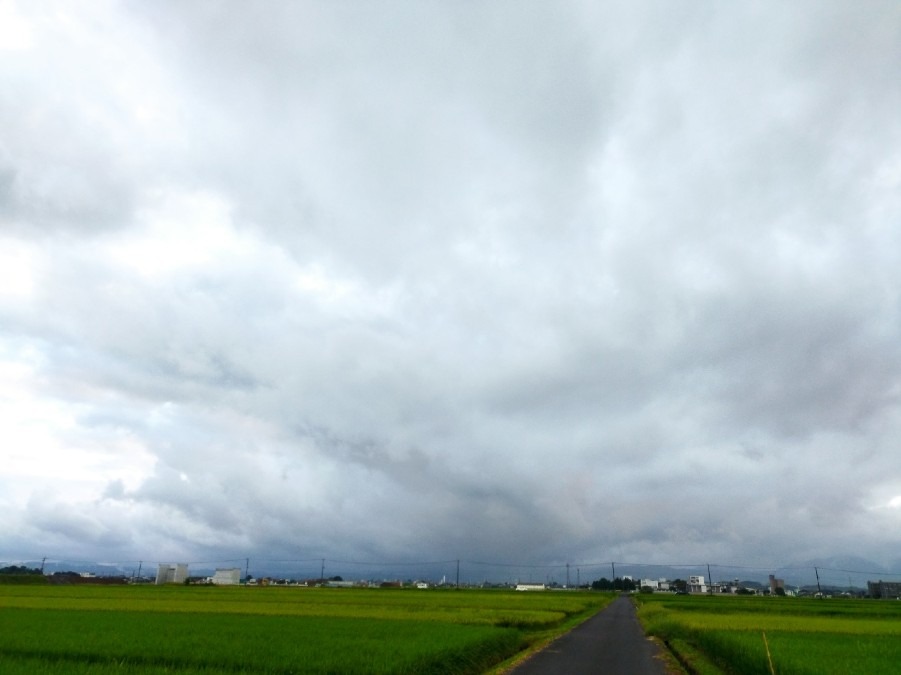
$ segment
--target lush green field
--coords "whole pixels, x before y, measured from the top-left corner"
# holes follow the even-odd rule
[[[639,615],[648,632],[661,638],[699,673],[725,672],[740,675],[827,675],[893,675],[901,670],[901,602],[869,600],[788,598],[784,597],[732,597],[647,595],[638,597]]]
[[[137,675],[215,673],[330,673],[334,674],[481,673],[528,646],[531,641],[558,631],[605,606],[612,596],[598,593],[489,591],[191,587],[0,586],[0,671],[5,675],[20,673],[133,673]]]

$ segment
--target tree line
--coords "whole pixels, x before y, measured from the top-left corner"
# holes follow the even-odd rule
[[[622,591],[626,592],[644,590],[639,587],[639,583],[628,577],[623,578],[617,577],[612,580],[603,577],[591,583],[591,590],[608,591]],[[680,578],[669,582],[670,588],[678,592],[687,592],[688,583]],[[653,589],[648,588],[649,591]]]
[[[40,569],[23,566],[12,565],[0,568],[0,574],[11,575],[41,575],[42,573]]]

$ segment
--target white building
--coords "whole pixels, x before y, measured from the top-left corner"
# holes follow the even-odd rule
[[[184,583],[188,577],[188,564],[184,563],[169,564],[165,563],[159,564],[156,580],[156,584],[159,585],[170,583]]]
[[[705,577],[702,575],[691,575],[688,580],[688,593],[708,593],[708,588],[705,582]]]
[[[640,588],[644,588],[647,587],[652,589],[655,591],[659,590],[659,582],[656,580],[646,579],[642,579],[640,583]]]
[[[515,588],[515,590],[520,591],[531,591],[546,590],[545,584],[541,583],[518,583]]]
[[[215,585],[236,585],[240,583],[241,573],[240,568],[217,568],[210,582]]]

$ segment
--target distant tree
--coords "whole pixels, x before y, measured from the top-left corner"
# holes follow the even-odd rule
[[[40,569],[35,569],[24,566],[19,566],[13,565],[0,568],[0,574],[12,574],[17,575],[34,574],[38,575],[41,574]]]
[[[605,591],[613,590],[614,587],[612,582],[605,577],[601,578],[591,583],[592,590]]]
[[[786,595],[785,590],[783,587],[776,587],[775,591],[775,595],[780,596],[784,596]]]
[[[687,581],[680,579],[675,579],[670,585],[676,592],[683,593],[687,593]]]

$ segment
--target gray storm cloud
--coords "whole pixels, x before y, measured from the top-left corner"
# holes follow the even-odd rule
[[[898,564],[897,541],[885,538],[901,524],[901,406],[901,120],[901,14],[895,2],[722,5],[712,3],[516,4],[153,3],[125,3],[86,8],[7,2],[0,43],[0,431],[12,450],[0,473],[0,502],[11,526],[0,539],[7,556],[236,558],[470,559],[530,563],[623,559],[643,562],[703,559],[770,564],[854,554],[884,565]]]

